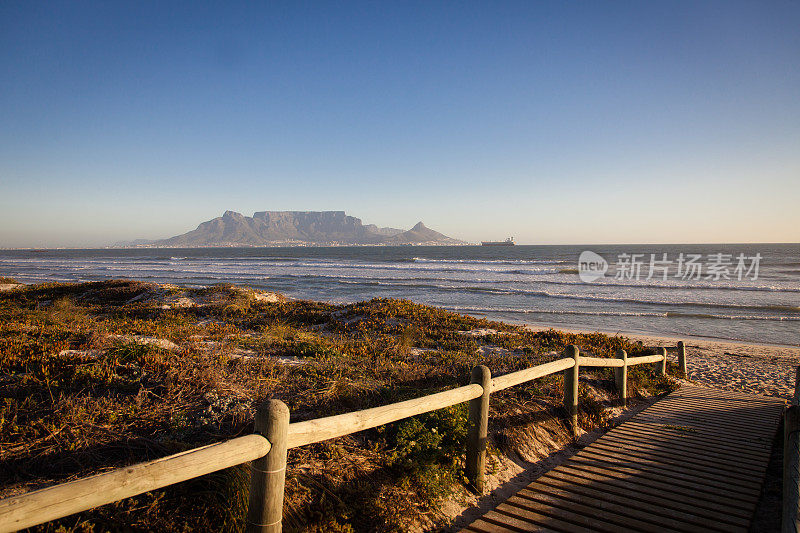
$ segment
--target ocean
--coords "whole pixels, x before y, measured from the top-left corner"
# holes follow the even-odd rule
[[[0,276],[9,276],[26,283],[88,281],[124,278],[189,286],[200,286],[227,282],[280,292],[289,297],[341,303],[381,297],[404,298],[474,316],[513,322],[624,333],[721,338],[761,343],[800,345],[800,244],[727,244],[717,245],[512,246],[508,247],[455,246],[329,247],[176,249],[0,250]],[[587,250],[596,253],[609,264],[605,275],[588,283],[578,273],[578,258]]]

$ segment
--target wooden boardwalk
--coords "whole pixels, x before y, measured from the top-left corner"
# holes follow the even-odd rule
[[[773,441],[785,404],[780,399],[692,386],[683,386],[586,447],[563,464],[545,474],[465,529],[472,532],[541,531],[570,532],[598,531],[614,533],[624,531],[651,532],[677,531],[688,532],[725,531],[747,531],[758,500]]]

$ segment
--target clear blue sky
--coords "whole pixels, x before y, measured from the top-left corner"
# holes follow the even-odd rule
[[[334,3],[0,2],[0,246],[99,245],[130,238],[158,238],[184,232],[230,208],[248,215],[257,210],[344,210],[368,223],[407,228],[418,221],[466,241],[515,235],[520,243],[694,242],[800,242],[800,1],[724,2],[338,2]]]

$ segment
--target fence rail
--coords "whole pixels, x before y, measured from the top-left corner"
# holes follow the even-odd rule
[[[372,428],[413,416],[448,407],[480,397],[483,393],[483,387],[478,384],[471,384],[466,386],[401,402],[354,412],[290,424],[288,448],[293,448],[308,444],[315,443]]]
[[[105,473],[0,500],[0,533],[16,531],[139,494],[244,463],[251,463],[251,483],[247,530],[254,532],[280,532],[287,449],[293,448],[350,434],[432,411],[470,401],[468,438],[465,463],[468,478],[477,492],[483,490],[489,397],[492,393],[560,372],[565,373],[564,403],[573,433],[577,432],[578,372],[580,367],[610,367],[615,369],[615,380],[622,403],[626,401],[627,367],[656,362],[661,373],[666,374],[667,353],[665,348],[658,348],[658,354],[629,358],[623,349],[619,351],[616,358],[580,357],[578,347],[568,346],[564,358],[492,378],[489,368],[481,366],[475,368],[469,385],[385,406],[289,424],[289,411],[281,401],[271,400],[256,413],[255,429],[256,433]],[[678,344],[679,364],[685,368],[685,353],[682,342]]]
[[[156,460],[118,469],[105,473],[0,500],[0,531],[15,531],[150,491],[254,460],[269,454],[271,443],[259,434],[245,436],[168,456]]]

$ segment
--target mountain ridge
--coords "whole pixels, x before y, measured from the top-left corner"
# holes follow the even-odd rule
[[[186,247],[281,246],[394,245],[457,245],[465,243],[428,228],[420,221],[412,229],[382,228],[372,224],[364,225],[360,218],[349,216],[343,211],[259,211],[248,217],[240,213],[228,210],[222,216],[200,223],[197,228],[186,233],[168,238],[149,242],[150,246],[167,247]]]

